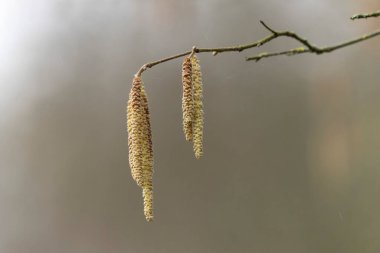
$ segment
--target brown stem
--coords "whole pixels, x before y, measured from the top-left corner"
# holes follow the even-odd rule
[[[139,76],[147,69],[159,64],[178,58],[196,53],[203,53],[210,52],[214,55],[224,52],[240,52],[245,50],[263,45],[279,37],[288,37],[298,41],[305,46],[285,51],[269,53],[265,52],[252,57],[246,58],[247,62],[253,60],[258,61],[265,58],[282,55],[294,55],[306,53],[320,54],[327,53],[367,40],[380,35],[380,29],[369,34],[364,35],[358,38],[346,41],[335,45],[324,47],[318,47],[312,44],[306,39],[291,31],[277,31],[271,28],[261,20],[260,23],[272,34],[252,43],[244,45],[240,45],[228,47],[212,48],[197,48],[194,46],[191,51],[188,51],[165,58],[144,64],[135,75]],[[361,18],[365,16],[368,17],[380,16],[380,11],[370,14],[361,14],[350,17],[353,19]]]
[[[351,19],[351,20],[360,19],[366,19],[372,17],[379,17],[380,15],[380,10],[377,11],[372,13],[358,14],[352,16]]]
[[[320,48],[315,46],[306,48],[301,47],[290,50],[280,52],[268,53],[264,52],[259,54],[255,56],[246,58],[247,61],[252,61],[250,60],[258,61],[264,58],[267,58],[280,55],[286,55],[290,56],[299,54],[308,53],[320,54],[327,53],[334,51],[338,49],[346,47],[366,40],[370,39],[379,35],[380,35],[380,30],[378,30],[374,32],[369,34],[364,35],[358,38],[341,43],[332,46],[322,47]]]

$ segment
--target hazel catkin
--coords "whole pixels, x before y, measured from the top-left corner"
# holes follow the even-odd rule
[[[199,159],[203,154],[203,129],[204,121],[203,116],[204,118],[203,105],[203,90],[202,75],[199,60],[195,54],[191,57],[192,71],[193,94],[194,110],[193,129],[192,131],[193,135],[193,148],[196,158]]]
[[[194,110],[193,99],[192,70],[191,59],[188,57],[186,57],[182,65],[182,75],[183,95],[182,100],[183,122],[183,130],[185,135],[185,139],[188,141],[192,140],[193,134],[193,124]]]
[[[150,117],[148,105],[148,101],[144,86],[142,86],[141,92],[142,102],[143,126],[143,146],[142,144],[143,161],[142,162],[144,179],[142,188],[143,188],[144,209],[144,213],[147,221],[153,221],[153,187],[152,183],[153,177],[153,155],[152,138],[150,121]]]
[[[153,164],[153,157],[152,140],[150,120],[147,96],[140,76],[136,76],[133,80],[132,87],[129,95],[129,99],[127,107],[127,125],[128,135],[129,157],[129,162],[131,169],[131,173],[133,178],[139,186],[143,189],[144,207],[144,213],[147,221],[151,221],[153,218],[153,194],[152,190]]]
[[[143,177],[142,174],[142,138],[141,140],[142,132],[142,117],[141,110],[142,106],[141,99],[141,92],[142,82],[140,77],[135,77],[133,80],[131,91],[130,91],[127,109],[127,125],[128,135],[129,157],[129,161],[131,172],[133,178],[139,186],[142,186]]]

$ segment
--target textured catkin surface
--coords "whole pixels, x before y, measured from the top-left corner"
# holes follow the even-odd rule
[[[131,173],[133,178],[140,187],[142,187],[144,178],[142,172],[142,160],[143,156],[142,151],[142,145],[143,145],[141,136],[143,131],[142,126],[143,118],[141,113],[142,109],[141,92],[142,82],[140,77],[134,77],[132,87],[129,95],[129,99],[127,109],[127,125],[128,135],[129,157],[129,164],[131,169]]]
[[[183,121],[183,129],[185,136],[186,140],[188,141],[192,140],[193,136],[193,130],[192,132],[194,113],[193,93],[192,76],[192,69],[191,60],[188,56],[184,60],[182,67],[182,73],[183,95],[182,99]]]
[[[132,177],[143,190],[144,206],[144,213],[147,220],[150,221],[153,219],[153,188],[152,184],[153,170],[153,158],[152,139],[148,103],[147,96],[140,76],[136,76],[133,81],[128,103],[127,110],[128,146],[129,144],[129,161]]]
[[[142,104],[142,108],[143,122],[142,126],[143,130],[142,141],[143,141],[142,150],[143,159],[142,164],[143,178],[144,176],[143,186],[144,212],[145,216],[148,221],[153,221],[153,187],[152,183],[153,177],[153,157],[152,136],[151,131],[150,116],[149,112],[147,95],[143,85],[141,91]]]
[[[142,86],[141,91],[142,113],[143,119],[142,128],[143,134],[142,138],[143,144],[142,149],[143,147],[143,166],[144,170],[147,174],[147,178],[151,179],[153,174],[153,151],[152,136],[150,120],[150,114],[148,104],[148,100],[146,92],[144,86]]]
[[[153,219],[153,191],[152,184],[150,181],[150,186],[148,185],[144,186],[143,189],[144,208],[144,214],[147,221],[152,221]]]
[[[193,132],[193,147],[196,159],[199,159],[203,154],[203,128],[204,120],[203,103],[202,98],[203,100],[203,90],[202,75],[199,60],[195,54],[191,57],[192,71],[193,93],[194,109]]]

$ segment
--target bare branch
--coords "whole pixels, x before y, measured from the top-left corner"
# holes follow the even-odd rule
[[[380,10],[377,11],[372,13],[360,14],[353,15],[351,18],[351,20],[360,19],[366,19],[372,17],[379,17],[380,15]]]
[[[224,52],[240,52],[244,50],[261,46],[279,37],[289,37],[301,43],[305,47],[301,47],[285,51],[277,52],[267,52],[261,53],[255,56],[246,58],[247,62],[253,60],[258,61],[265,58],[282,55],[286,55],[291,56],[306,53],[320,54],[327,53],[367,40],[380,35],[380,30],[375,31],[372,33],[364,35],[358,38],[334,45],[325,47],[318,47],[309,42],[308,40],[291,31],[277,31],[270,27],[262,21],[259,22],[272,34],[270,35],[250,44],[216,48],[197,48],[194,46],[191,50],[156,61],[150,62],[143,65],[136,74],[136,76],[140,76],[145,70],[159,64],[191,54],[198,53],[204,53],[208,52],[214,55]],[[380,11],[369,14],[360,14],[352,16],[351,19],[355,19],[380,16]]]
[[[229,47],[213,48],[200,48],[192,47],[194,48],[190,51],[186,51],[186,52],[175,55],[156,61],[147,63],[142,66],[136,75],[141,75],[142,72],[149,68],[151,68],[156,65],[159,64],[178,58],[191,54],[193,52],[198,53],[209,52],[213,53],[213,55],[224,52],[240,52],[247,49],[260,46],[266,43],[267,43],[277,37],[279,36],[277,35],[272,34],[272,35],[266,37],[260,40],[250,44],[245,45],[241,45]]]
[[[265,52],[261,53],[256,56],[246,58],[247,61],[252,61],[250,60],[258,61],[264,58],[267,58],[280,55],[286,55],[291,56],[299,54],[308,53],[320,54],[327,53],[334,51],[338,49],[342,48],[361,42],[372,38],[376,36],[380,35],[380,30],[378,30],[374,32],[369,34],[364,35],[358,38],[341,43],[331,46],[323,47],[321,48],[314,46],[306,48],[301,47],[286,51],[270,53]],[[294,38],[299,41],[301,40]],[[305,43],[302,44],[306,45]]]

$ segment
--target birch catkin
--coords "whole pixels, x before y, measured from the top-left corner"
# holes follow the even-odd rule
[[[153,219],[153,194],[152,190],[153,162],[152,140],[147,96],[140,76],[136,76],[134,77],[127,107],[127,126],[128,134],[129,156],[129,162],[131,169],[131,173],[133,178],[139,186],[143,189],[144,207],[144,213],[147,220],[150,221]]]
[[[182,73],[183,95],[182,100],[183,122],[183,129],[185,136],[186,140],[188,141],[192,140],[193,134],[192,129],[193,131],[193,121],[194,111],[193,98],[192,75],[192,69],[191,60],[188,56],[184,60],[182,67]]]
[[[199,60],[195,54],[191,57],[192,71],[193,93],[194,109],[193,130],[193,147],[196,159],[199,159],[203,154],[203,126],[204,122],[203,117],[203,101],[202,103],[203,96],[203,92],[202,75]]]

